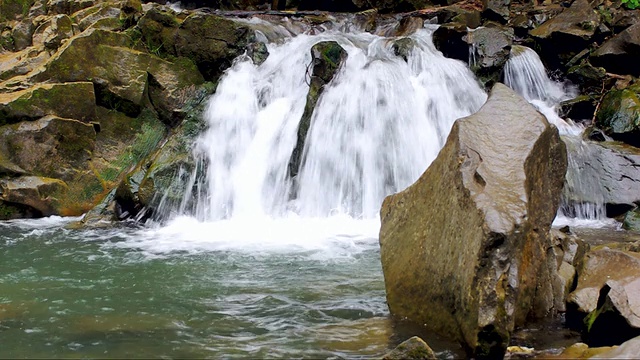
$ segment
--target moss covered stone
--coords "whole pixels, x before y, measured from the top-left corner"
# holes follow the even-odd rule
[[[60,117],[80,120],[88,122],[95,119],[96,113],[95,106],[95,97],[93,84],[89,82],[75,82],[73,83],[51,84],[40,84],[26,90],[10,93],[0,93],[0,125],[15,123],[20,121],[37,119],[49,115],[55,115]]]
[[[608,92],[603,99],[596,115],[596,125],[605,131],[605,133],[615,139],[623,141],[635,146],[640,146],[640,83],[621,90],[614,89]]]

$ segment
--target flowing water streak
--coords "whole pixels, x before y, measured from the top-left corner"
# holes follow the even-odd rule
[[[238,59],[222,80],[205,113],[210,127],[195,149],[208,160],[208,200],[200,202],[197,215],[202,220],[217,220],[235,218],[281,217],[293,212],[304,217],[325,217],[339,212],[355,217],[376,218],[383,197],[411,185],[428,166],[442,146],[455,119],[471,114],[483,104],[487,97],[463,63],[443,57],[431,43],[431,30],[421,30],[410,36],[416,44],[407,62],[393,54],[391,39],[364,33],[327,32],[319,35],[298,35],[279,44],[268,44],[270,56],[262,65],[256,66],[246,58]],[[348,53],[347,59],[332,82],[325,89],[314,111],[303,155],[303,164],[297,180],[297,199],[290,199],[293,185],[287,174],[287,165],[296,142],[297,126],[305,106],[311,46],[321,41],[337,41]]]
[[[567,223],[567,217],[579,220],[601,220],[606,218],[604,196],[595,176],[590,177],[584,172],[585,160],[589,159],[591,152],[589,146],[581,139],[582,127],[566,121],[559,117],[556,110],[560,102],[566,100],[574,98],[577,94],[576,89],[559,82],[554,81],[548,76],[545,68],[536,52],[524,46],[513,46],[510,58],[505,66],[504,73],[505,83],[534,105],[552,123],[557,126],[567,146],[568,160],[568,166],[562,202],[558,213],[560,223]],[[569,200],[574,198],[589,199],[589,201],[577,203]]]

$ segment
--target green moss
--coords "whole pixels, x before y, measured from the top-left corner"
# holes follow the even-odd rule
[[[31,7],[35,2],[35,0],[2,0],[0,3],[0,22],[15,19],[19,15],[23,16],[27,16]]]

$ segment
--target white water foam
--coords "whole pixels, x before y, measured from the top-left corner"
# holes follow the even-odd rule
[[[300,35],[280,44],[271,44],[267,61],[258,67],[246,59],[240,59],[228,72],[211,100],[207,114],[209,129],[198,144],[197,150],[208,162],[208,193],[199,205],[196,218],[209,221],[238,218],[256,218],[267,215],[278,218],[290,212],[306,217],[325,217],[335,213],[345,213],[357,218],[375,218],[385,196],[403,189],[417,179],[435,157],[442,146],[455,119],[471,114],[485,102],[486,95],[463,63],[443,57],[432,45],[430,30],[421,30],[411,36],[416,44],[407,62],[392,53],[392,39],[364,33],[348,33],[330,32],[319,35]],[[289,179],[287,169],[296,141],[297,127],[305,106],[311,47],[321,41],[336,41],[347,51],[348,57],[332,82],[325,89],[314,111],[303,154],[303,165],[295,182]]]
[[[486,100],[486,95],[464,63],[446,58],[432,45],[431,30],[422,29],[409,37],[416,43],[406,62],[394,54],[392,48],[394,39],[361,32],[326,31],[316,35],[303,34],[282,40],[286,32],[282,28],[268,29],[259,21],[265,39],[274,37],[277,41],[268,44],[269,58],[258,67],[245,57],[239,58],[223,77],[214,96],[210,99],[206,116],[209,127],[195,147],[195,152],[207,165],[207,183],[199,197],[195,214],[186,213],[171,220],[161,228],[142,231],[134,240],[116,243],[112,246],[138,248],[153,254],[227,250],[257,252],[310,252],[322,257],[346,257],[377,246],[379,226],[378,212],[385,196],[403,189],[412,183],[423,173],[442,147],[454,121],[475,112]],[[305,106],[309,80],[312,45],[322,41],[337,41],[349,55],[331,83],[327,85],[315,108],[303,153],[303,164],[295,181],[289,178],[288,166],[297,138],[297,128]]]

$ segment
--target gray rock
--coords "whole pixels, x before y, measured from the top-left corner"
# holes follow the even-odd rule
[[[507,22],[509,18],[510,8],[510,0],[483,0],[483,15],[490,20],[499,21],[503,23]]]
[[[496,84],[488,101],[477,113],[456,121],[443,149],[419,180],[404,191],[386,198],[382,206],[380,235],[381,255],[388,304],[392,314],[464,342],[479,357],[502,357],[505,353],[513,327],[523,325],[527,316],[546,313],[554,305],[547,295],[552,292],[546,251],[550,247],[549,230],[557,208],[567,163],[565,147],[554,127],[526,101],[502,84]]]
[[[637,60],[640,56],[640,23],[637,23],[607,41],[603,44],[591,55],[591,59],[594,65],[604,67],[607,71],[620,74],[631,74],[635,76],[640,76],[640,69]]]
[[[604,205],[627,205],[632,208],[634,203],[640,201],[640,149],[613,142],[599,142],[583,141],[579,139],[567,137],[563,139],[567,145],[571,165],[567,173],[566,182],[563,195],[566,203],[586,203]]]

